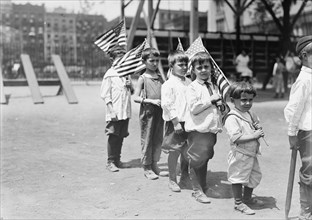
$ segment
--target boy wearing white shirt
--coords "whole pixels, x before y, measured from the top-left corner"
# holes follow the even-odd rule
[[[284,114],[287,122],[288,122],[288,132],[290,147],[292,149],[299,150],[302,163],[299,176],[300,178],[300,199],[301,211],[299,217],[300,220],[312,220],[312,145],[312,117],[311,119],[312,111],[312,35],[303,37],[299,40],[296,46],[296,51],[302,62],[302,68],[294,84],[292,85],[290,93],[289,101],[284,110]]]

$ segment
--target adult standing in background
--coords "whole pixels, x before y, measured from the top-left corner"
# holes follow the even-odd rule
[[[300,184],[300,203],[301,209],[299,217],[300,220],[312,220],[312,146],[312,71],[312,35],[310,35],[299,39],[299,40],[296,46],[296,51],[302,62],[302,67],[298,77],[293,85],[292,85],[290,93],[289,101],[284,110],[284,114],[287,122],[288,122],[288,132],[290,147],[291,149],[295,149],[299,151],[302,164],[299,175],[300,179],[299,186]]]
[[[253,74],[252,70],[248,67],[250,60],[249,56],[244,49],[243,49],[239,55],[236,58],[234,62],[234,63],[236,66],[236,81],[245,81],[251,83],[251,81]]]

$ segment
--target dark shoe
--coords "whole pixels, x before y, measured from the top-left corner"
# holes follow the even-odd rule
[[[300,220],[312,220],[312,217],[311,210],[308,208],[305,209],[301,208],[300,214],[298,218]]]
[[[169,180],[169,184],[168,185],[170,189],[174,192],[181,192],[181,189],[177,183],[171,180]]]
[[[274,98],[278,98],[280,96],[276,93],[273,97]]]
[[[196,200],[197,201],[201,203],[211,203],[210,199],[201,191],[197,190],[192,193],[192,198],[193,196]]]
[[[255,211],[249,208],[246,204],[242,203],[238,205],[236,205],[234,206],[234,210],[235,210],[247,215],[254,215],[255,213]]]
[[[280,98],[284,98],[284,94],[283,92],[280,96]]]
[[[144,171],[144,175],[147,179],[151,180],[155,180],[158,179],[158,175],[157,175],[151,170],[146,170]]]
[[[118,172],[119,170],[117,166],[116,168],[116,165],[112,162],[108,162],[106,166],[107,169],[112,172]]]
[[[131,167],[130,164],[119,161],[115,162],[115,165],[119,168],[123,169],[124,168],[130,168]]]
[[[254,198],[251,198],[247,200],[244,199],[243,202],[244,203],[247,205],[262,206],[264,205],[264,202],[262,200],[252,197]]]

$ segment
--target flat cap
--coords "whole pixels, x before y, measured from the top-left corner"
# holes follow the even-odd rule
[[[308,35],[308,36],[303,37],[298,40],[296,47],[296,53],[299,54],[302,49],[310,43],[312,42],[312,35]]]

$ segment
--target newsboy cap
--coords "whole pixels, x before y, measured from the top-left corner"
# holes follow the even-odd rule
[[[310,43],[312,42],[312,35],[308,35],[310,36],[306,36],[299,39],[296,46],[296,53],[299,54],[302,49]]]

